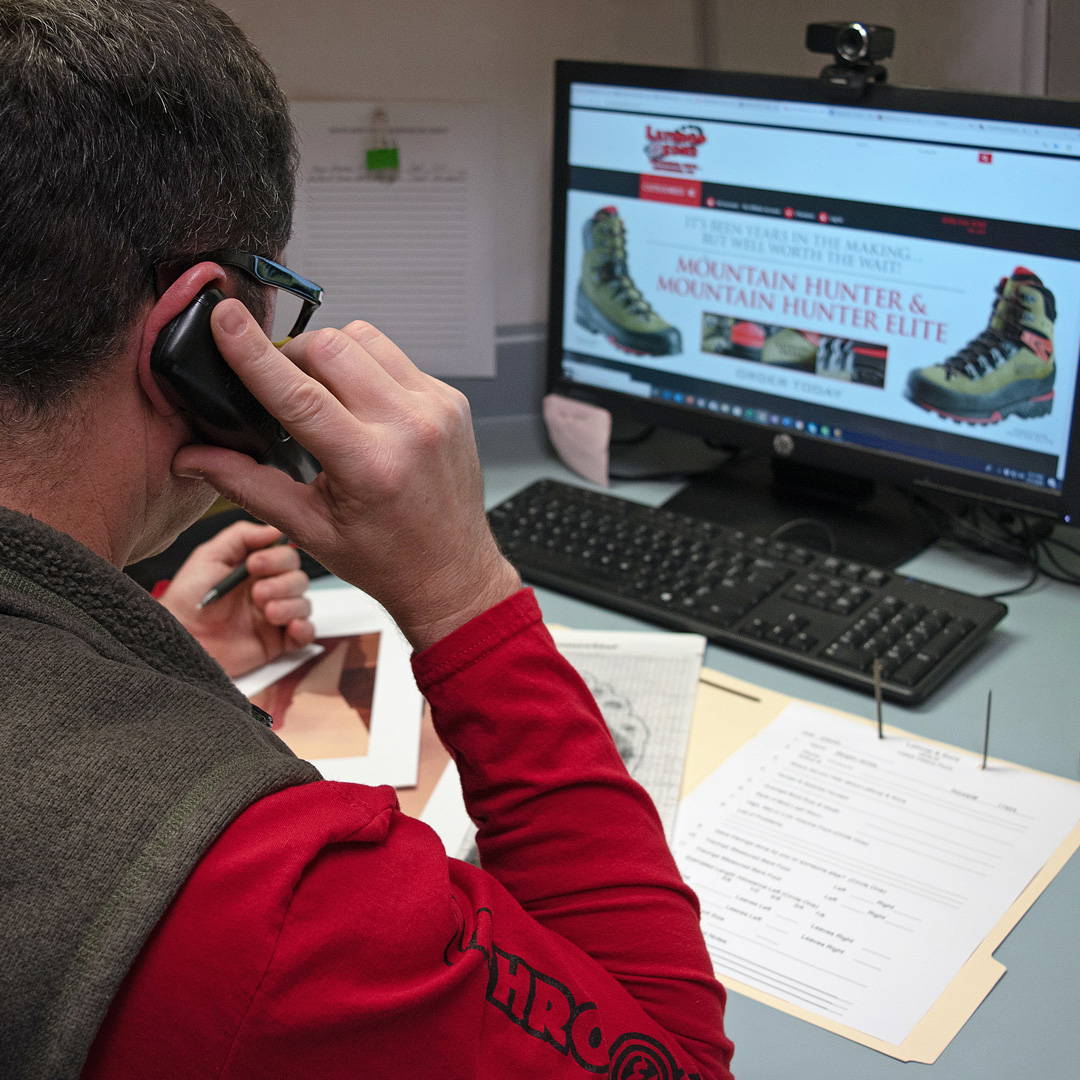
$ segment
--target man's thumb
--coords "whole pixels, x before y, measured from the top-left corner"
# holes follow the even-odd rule
[[[298,484],[275,468],[258,464],[249,456],[227,449],[204,444],[189,444],[179,449],[172,462],[172,472],[179,477],[203,480],[214,488],[223,496],[262,521],[274,525],[287,534],[291,533],[284,519],[294,516],[288,512],[295,505]]]

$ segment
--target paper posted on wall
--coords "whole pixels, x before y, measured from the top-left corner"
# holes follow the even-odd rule
[[[325,298],[310,327],[340,327],[358,319],[369,321],[391,337],[421,369],[438,376],[494,376],[495,126],[492,108],[479,104],[396,102],[297,102],[291,106],[302,152],[293,235],[286,254],[288,263],[323,287]]]

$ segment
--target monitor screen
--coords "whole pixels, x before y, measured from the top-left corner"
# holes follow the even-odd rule
[[[1077,374],[1080,349],[1080,105],[1041,100],[876,87],[857,102],[833,100],[818,80],[562,62],[557,79],[550,387],[627,415],[858,475],[936,486],[1069,519],[1080,506],[1080,434],[1077,430]]]

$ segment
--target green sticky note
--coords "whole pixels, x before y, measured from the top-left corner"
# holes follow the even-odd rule
[[[366,151],[366,166],[368,171],[387,170],[395,170],[399,168],[399,155],[397,147],[374,148]]]

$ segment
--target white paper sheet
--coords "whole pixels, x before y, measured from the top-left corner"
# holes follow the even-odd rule
[[[648,791],[654,801],[669,838],[673,835],[690,728],[706,639],[695,634],[584,631],[556,628],[551,631],[559,650],[579,672],[594,695],[631,775]],[[470,857],[474,832],[464,808],[456,767],[449,763],[424,810],[421,818],[435,829],[449,852],[463,858]]]
[[[630,631],[599,632],[557,628],[552,631],[557,647],[582,676],[596,700],[630,774],[651,794],[670,841],[674,833],[689,733],[706,641],[701,635],[678,633],[646,633]]]
[[[284,654],[275,660],[259,667],[248,673],[233,680],[238,689],[247,697],[251,698],[325,651],[321,645],[311,644]]]
[[[341,326],[359,318],[372,322],[396,341],[419,367],[438,376],[493,376],[495,372],[494,318],[495,256],[494,230],[495,116],[492,107],[474,104],[427,103],[299,102],[292,105],[302,153],[293,235],[286,257],[290,266],[322,286],[326,296],[310,327]],[[388,182],[366,168],[365,152],[384,134],[397,145],[400,162],[397,178]],[[389,122],[382,130],[372,121],[376,108],[384,109]]]
[[[875,729],[796,702],[697,786],[680,807],[675,851],[682,873],[701,898],[706,939],[716,971],[890,1043],[900,1044],[1006,910],[1080,818],[1080,784],[996,763],[983,772],[979,756],[897,735],[878,740]]]

